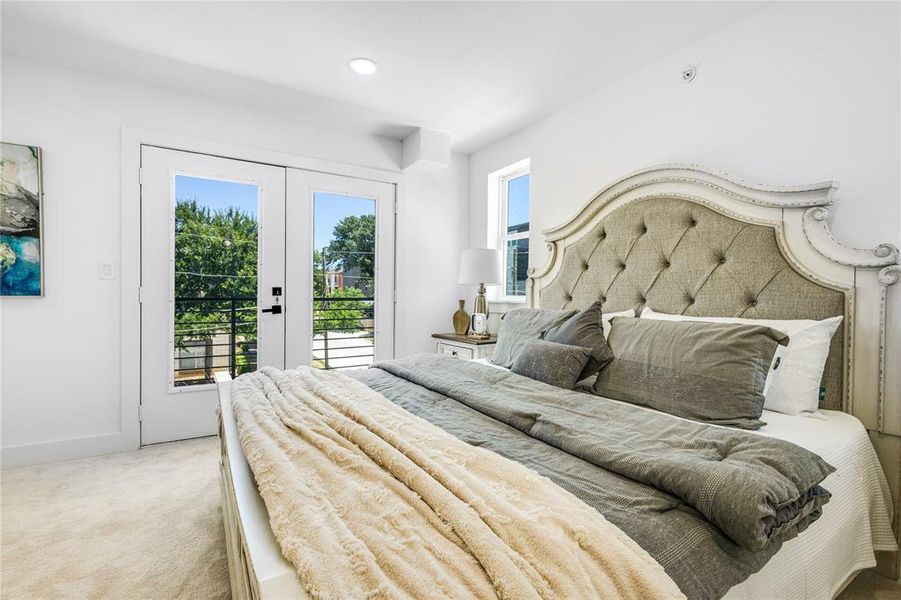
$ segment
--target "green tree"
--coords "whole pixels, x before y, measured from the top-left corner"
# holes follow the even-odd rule
[[[175,276],[174,289],[176,298],[175,317],[176,344],[182,348],[192,341],[210,339],[215,333],[230,333],[233,301],[237,325],[235,362],[239,372],[252,370],[251,346],[256,337],[257,256],[257,221],[253,216],[234,208],[214,212],[192,200],[178,200],[175,209]],[[221,301],[197,301],[205,298],[225,298]],[[243,297],[249,300],[230,300],[238,297]],[[214,353],[222,354],[224,349],[220,348]]]
[[[314,297],[329,299],[314,302],[316,317],[314,332],[320,333],[328,329],[340,329],[349,330],[363,328],[362,319],[372,318],[372,303],[355,299],[364,297],[365,283],[372,283],[374,274],[375,215],[354,216],[342,218],[334,227],[332,239],[328,246],[313,252]],[[359,267],[360,280],[345,279],[345,287],[328,292],[326,281],[326,271],[346,272]]]
[[[326,296],[326,290],[325,273],[322,255],[322,251],[314,249],[313,252],[313,294],[314,298],[320,298]]]
[[[334,290],[327,299],[314,301],[314,312],[316,316],[314,323],[314,333],[320,333],[326,330],[354,330],[362,328],[362,319],[371,318],[372,306],[370,302],[355,299],[364,297],[362,291],[356,288],[343,288]]]
[[[233,207],[223,211],[211,212],[209,208],[199,205],[196,200],[181,200],[175,205],[175,296],[196,297],[257,297],[257,222],[254,217]]]
[[[333,232],[333,239],[325,250],[327,265],[330,270],[342,270],[346,272],[356,267],[360,267],[360,276],[370,281],[374,274],[375,228],[375,215],[352,216],[344,218],[335,225]]]

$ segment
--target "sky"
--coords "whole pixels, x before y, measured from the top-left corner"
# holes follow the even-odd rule
[[[518,225],[529,221],[529,191],[530,175],[524,175],[508,181],[508,227]]]
[[[359,198],[350,196],[320,192],[315,192],[314,197],[314,248],[319,249],[328,245],[332,238],[332,233],[335,225],[343,218],[350,215],[360,216],[375,213],[375,200],[368,198]]]
[[[200,205],[208,207],[213,211],[223,211],[230,207],[235,206],[256,218],[258,211],[258,191],[256,186],[252,184],[176,175],[176,199],[180,201],[196,198]],[[361,216],[375,213],[375,200],[322,192],[315,192],[314,197],[314,248],[318,249],[328,245],[331,240],[334,227],[340,220],[349,215]]]
[[[178,201],[196,199],[200,205],[208,207],[214,212],[223,211],[232,206],[238,207],[244,212],[256,217],[258,212],[257,208],[258,200],[258,188],[255,184],[231,182],[220,180],[199,178],[181,175],[176,175],[176,189],[175,196]]]

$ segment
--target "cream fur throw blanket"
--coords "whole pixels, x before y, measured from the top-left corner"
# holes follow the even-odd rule
[[[303,368],[286,372],[270,368],[237,378],[231,386],[232,402],[242,446],[270,516],[270,525],[286,558],[295,566],[304,587],[313,597],[332,598],[605,598],[684,598],[680,590],[647,553],[599,513],[547,479],[499,455],[469,445],[399,407],[357,381],[338,373]]]

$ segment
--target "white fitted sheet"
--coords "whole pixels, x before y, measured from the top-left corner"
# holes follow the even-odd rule
[[[836,411],[821,411],[809,416],[795,416],[765,411],[762,419],[768,424],[756,433],[788,440],[817,454],[837,469],[821,484],[833,494],[830,502],[824,506],[823,515],[799,536],[785,543],[780,551],[760,571],[730,590],[726,598],[731,600],[767,599],[780,600],[833,598],[859,570],[876,566],[874,551],[895,551],[897,547],[891,527],[892,505],[890,491],[880,464],[867,432],[859,420],[848,414]]]
[[[754,433],[771,436],[792,442],[819,455],[837,469],[821,484],[833,494],[830,502],[825,505],[823,515],[799,536],[785,543],[782,548],[761,570],[730,590],[724,598],[728,600],[813,600],[833,598],[859,570],[876,566],[875,551],[895,551],[897,546],[892,530],[892,499],[886,479],[866,430],[856,417],[837,411],[819,411],[810,415],[789,415],[764,410],[761,419],[768,424]],[[503,369],[481,358],[480,363]]]

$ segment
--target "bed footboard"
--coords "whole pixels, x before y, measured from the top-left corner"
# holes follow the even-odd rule
[[[221,506],[226,539],[226,546],[229,569],[231,596],[232,600],[252,600],[260,597],[256,584],[256,578],[252,572],[252,565],[248,560],[237,514],[237,503],[234,492],[234,486],[224,444],[222,444],[222,454],[220,462],[220,480]]]
[[[302,599],[308,598],[293,567],[283,556],[269,525],[268,513],[256,487],[252,472],[243,454],[230,402],[230,377],[224,373],[218,373],[216,379],[219,395],[220,481],[222,513],[225,531],[231,591],[233,600]]]

